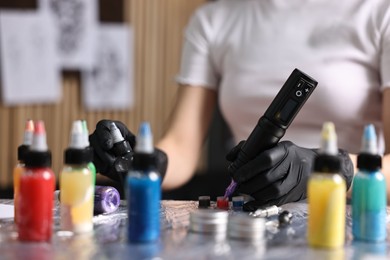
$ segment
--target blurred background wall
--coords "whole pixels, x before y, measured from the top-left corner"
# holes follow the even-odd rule
[[[99,18],[104,21],[122,21],[132,26],[134,30],[134,85],[135,103],[132,109],[125,111],[104,111],[94,112],[86,111],[82,104],[80,94],[80,71],[62,71],[62,99],[56,104],[39,104],[8,107],[0,103],[0,187],[2,196],[6,196],[4,191],[9,191],[12,186],[12,171],[17,161],[17,148],[23,141],[24,126],[26,119],[44,120],[46,126],[48,146],[52,152],[53,171],[58,175],[63,165],[63,152],[68,145],[71,126],[73,120],[86,119],[90,131],[94,130],[96,124],[100,119],[107,118],[123,121],[132,129],[137,129],[140,122],[144,120],[150,121],[155,139],[159,139],[163,133],[165,124],[174,101],[177,88],[174,78],[178,71],[183,37],[183,31],[188,20],[193,11],[207,0],[112,0],[100,1]],[[34,7],[37,1],[29,0],[0,0],[0,8],[8,7],[17,8]]]

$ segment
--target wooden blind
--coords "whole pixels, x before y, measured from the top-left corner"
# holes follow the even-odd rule
[[[82,105],[80,90],[80,75],[76,73],[64,73],[63,80],[63,94],[62,99],[58,104],[44,105],[36,105],[9,107],[0,104],[0,116],[1,120],[0,135],[0,189],[12,185],[12,171],[17,161],[17,148],[23,141],[24,124],[27,119],[44,120],[47,132],[48,145],[52,153],[52,166],[57,176],[63,166],[63,152],[68,145],[71,125],[74,120],[81,119],[87,119],[89,130],[93,131],[97,122],[102,118],[120,120],[126,123],[130,129],[136,130],[141,121],[148,120],[151,124],[155,138],[159,139],[163,133],[165,124],[173,104],[177,88],[174,78],[178,71],[184,30],[190,16],[196,8],[207,0],[127,0],[123,9],[125,21],[134,28],[135,36],[134,64],[135,88],[135,105],[130,111],[117,111],[87,112]]]

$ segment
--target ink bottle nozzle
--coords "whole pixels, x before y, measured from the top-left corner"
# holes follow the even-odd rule
[[[25,163],[26,167],[51,167],[51,153],[48,149],[46,138],[46,132],[44,122],[40,120],[34,123],[34,131],[32,143],[29,150],[26,152],[25,159]]]
[[[110,132],[112,135],[113,139],[113,143],[117,143],[123,141],[124,139],[120,131],[114,122],[111,122],[110,127]]]
[[[92,150],[88,149],[85,145],[85,141],[83,128],[81,120],[75,120],[72,125],[69,145],[64,154],[64,162],[67,164],[83,164],[91,162],[93,157]]]
[[[337,137],[334,124],[331,122],[325,122],[323,125],[321,135],[321,145],[318,156],[314,159],[314,172],[332,173],[339,172],[341,167],[341,163],[338,154]]]
[[[110,127],[110,133],[113,139],[113,151],[115,155],[119,156],[128,153],[132,152],[131,146],[130,146],[129,142],[125,140],[120,131],[114,122],[111,122]]]
[[[133,163],[133,168],[138,169],[144,169],[155,168],[157,162],[154,153],[153,137],[149,122],[141,122],[138,132],[136,144],[134,152]]]
[[[32,143],[33,136],[34,130],[34,124],[33,120],[30,119],[26,121],[25,126],[24,135],[24,139],[23,144],[26,145],[31,145]]]
[[[123,137],[120,131],[114,122],[111,122],[110,127],[110,133],[113,139],[113,145],[112,152],[119,157],[115,160],[114,165],[116,172],[121,173],[127,173],[130,167],[132,159],[132,150],[129,142],[123,138]],[[119,177],[122,178],[122,176]]]
[[[142,122],[140,126],[137,138],[137,142],[135,148],[135,152],[142,153],[149,153],[149,154],[153,153],[154,149],[153,142],[153,137],[149,122]]]
[[[336,155],[338,154],[337,141],[337,137],[334,124],[331,122],[325,122],[322,129],[321,136],[321,147],[320,151],[325,154],[332,155]]]
[[[74,121],[72,126],[71,135],[70,139],[69,148],[80,149],[82,149],[86,147],[85,144],[85,140],[83,128],[82,123],[80,120],[75,120],[77,121]]]
[[[362,138],[362,145],[361,150],[357,158],[357,168],[362,169],[373,171],[380,169],[382,165],[382,159],[380,155],[378,155],[377,140],[376,131],[375,133],[375,128],[371,123],[365,126]]]
[[[27,119],[25,125],[24,136],[22,145],[19,146],[17,154],[18,160],[23,161],[25,160],[23,159],[25,154],[31,145],[32,143],[34,131],[34,124],[33,120],[29,119]]]
[[[362,138],[362,143],[361,152],[364,153],[373,154],[377,154],[377,139],[374,126],[372,125],[374,124],[369,124],[364,127],[364,132]]]
[[[49,149],[48,148],[46,140],[46,133],[45,126],[43,121],[40,120],[36,122],[35,121],[33,138],[31,146],[31,150],[38,151],[46,151]]]

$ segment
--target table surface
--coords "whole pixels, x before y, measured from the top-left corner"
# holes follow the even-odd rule
[[[268,224],[264,241],[255,243],[227,238],[220,238],[210,235],[190,232],[188,228],[190,212],[197,210],[198,205],[197,201],[176,201],[166,200],[161,202],[161,214],[162,232],[159,242],[147,244],[131,244],[127,242],[126,235],[127,217],[125,201],[122,201],[121,206],[116,213],[94,216],[94,232],[84,235],[77,235],[59,230],[59,208],[57,204],[54,210],[54,227],[52,241],[43,243],[19,242],[13,219],[0,219],[0,259],[112,259],[260,259],[390,259],[390,239],[381,243],[367,243],[353,241],[351,233],[351,223],[350,206],[347,206],[346,224],[346,242],[343,248],[336,250],[313,249],[307,246],[306,234],[307,214],[307,204],[303,202],[286,204],[281,209],[290,211],[293,215],[292,224],[281,229]],[[12,200],[0,200],[1,204],[13,204]],[[388,235],[390,224],[389,225],[390,208],[388,208]],[[272,216],[269,221],[277,220]]]

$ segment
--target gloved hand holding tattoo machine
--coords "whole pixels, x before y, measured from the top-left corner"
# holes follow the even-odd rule
[[[97,169],[97,172],[106,176],[113,180],[123,183],[123,182],[128,171],[131,166],[133,155],[133,148],[135,147],[136,137],[122,122],[110,120],[100,120],[97,124],[94,132],[90,135],[89,139],[94,151],[94,159],[93,161]],[[167,155],[159,149],[155,148],[154,153],[156,160],[156,166],[161,175],[161,180],[163,180],[166,172],[168,160]]]
[[[252,196],[255,200],[244,205],[244,210],[253,211],[259,206],[278,205],[306,198],[306,187],[307,179],[312,170],[312,163],[316,154],[316,150],[299,147],[288,141],[278,143],[297,114],[317,85],[316,81],[296,68],[289,77],[265,113],[259,120],[256,126],[246,141],[239,144],[227,155],[227,159],[232,162],[229,167],[229,171],[233,179],[231,185],[226,189],[225,197],[231,196],[238,185],[238,191]],[[352,181],[353,165],[347,153],[341,150],[340,155],[345,163],[343,172],[348,184]]]

